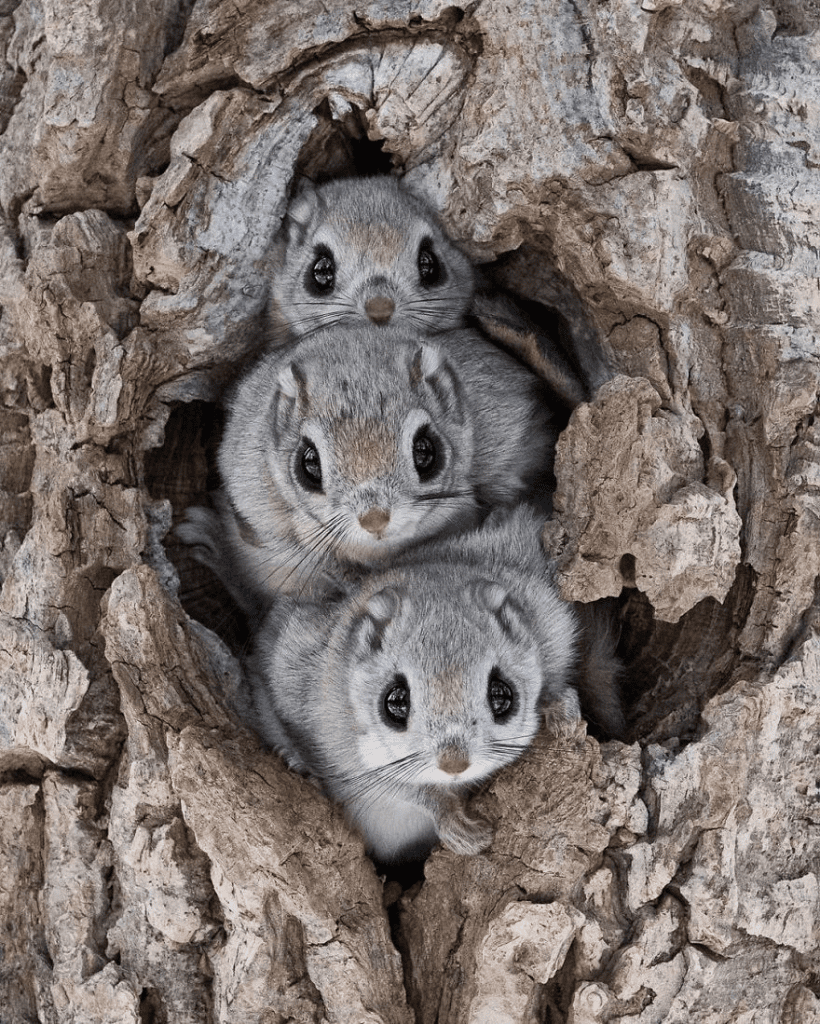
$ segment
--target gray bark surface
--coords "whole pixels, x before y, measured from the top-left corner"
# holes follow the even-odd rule
[[[820,438],[819,434],[820,10],[812,0],[528,0],[452,6],[440,0],[268,3],[257,0],[0,0],[0,923],[0,1024],[329,1022],[419,1024],[805,1024],[820,1020],[820,747]],[[378,147],[439,210],[452,237],[520,298],[562,306],[576,338],[597,337],[613,372],[605,382],[591,354],[585,368],[601,387],[573,413],[558,445],[556,512],[544,535],[567,599],[618,598],[633,743],[543,739],[473,799],[496,836],[487,854],[467,858],[436,849],[415,886],[384,885],[338,809],[262,747],[228,709],[240,675],[225,598],[167,531],[210,488],[220,389],[261,342],[272,247],[294,176],[350,173]]]

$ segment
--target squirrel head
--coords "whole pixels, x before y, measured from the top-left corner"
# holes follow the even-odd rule
[[[467,562],[440,564],[404,560],[399,567],[373,577],[340,623],[332,642],[331,684],[345,689],[346,720],[353,725],[344,742],[356,745],[357,772],[366,772],[374,787],[395,785],[404,790],[429,786],[455,790],[480,782],[500,767],[515,760],[532,741],[542,722],[545,701],[561,703],[561,714],[578,716],[578,697],[568,682],[574,656],[573,640],[575,617],[571,607],[553,595],[553,614],[548,623],[538,621],[538,610],[530,605],[525,592]],[[561,635],[549,659],[540,632],[546,628]]]
[[[380,327],[401,326],[430,334],[462,325],[475,289],[471,262],[444,233],[432,209],[392,177],[337,179],[317,186],[303,181],[292,200],[282,226],[282,259],[272,282],[273,314],[280,327],[287,326],[295,336],[305,336],[326,325],[367,323]]]
[[[279,502],[286,504],[302,544],[323,546],[343,562],[366,565],[377,564],[413,543],[476,521],[477,507],[471,484],[473,434],[467,398],[458,374],[439,347],[399,332],[364,326],[320,331],[271,365],[267,415],[249,452],[259,463],[256,474],[271,481]]]

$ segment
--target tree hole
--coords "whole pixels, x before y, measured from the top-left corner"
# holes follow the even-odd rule
[[[183,521],[188,507],[210,505],[209,494],[220,486],[216,457],[223,430],[224,416],[220,407],[211,402],[193,401],[174,405],[166,425],[164,445],[146,452],[145,465],[146,486],[152,498],[168,500],[172,507],[172,526],[164,541],[166,554],[177,570],[180,581],[179,599],[186,612],[219,635],[236,655],[246,648],[250,637],[246,620],[221,582],[208,566],[196,558],[192,549],[177,538],[175,528]]]
[[[333,116],[329,100],[325,98],[314,112],[319,122],[301,152],[296,165],[295,179],[306,177],[318,184],[336,178],[388,174],[396,168],[391,155],[385,148],[382,141],[369,139],[367,132],[367,124],[363,111],[353,106],[341,121]]]
[[[141,1024],[167,1024],[168,1018],[167,1012],[160,995],[157,990],[150,988],[144,988],[140,994],[139,1015]]]
[[[635,587],[635,558],[625,553],[620,564],[626,587],[614,602],[619,655],[623,663],[623,692],[634,735],[678,734],[682,739],[695,734],[704,701],[731,677],[734,661],[728,645],[710,646],[708,641],[731,629],[746,590],[741,581],[722,607],[713,601],[703,602],[675,624],[657,622],[650,603]],[[506,294],[532,329],[539,348],[565,372],[584,385],[587,399],[617,370],[617,357],[601,337],[593,316],[571,282],[556,269],[558,262],[549,233],[529,229],[523,245],[478,268],[479,288]],[[146,455],[146,480],[152,497],[168,499],[173,507],[173,526],[180,524],[189,506],[209,504],[208,494],[220,485],[215,459],[223,427],[223,411],[214,403],[194,401],[174,406],[166,427],[164,444]],[[382,143],[368,138],[365,114],[354,106],[339,120],[326,99],[315,111],[319,123],[299,156],[295,174],[319,182],[334,178],[388,173],[394,169],[393,159]],[[237,655],[245,651],[251,640],[247,622],[219,580],[171,530],[164,544],[180,578],[180,599],[186,612],[216,632]],[[573,405],[557,393],[554,407],[555,425],[562,430],[569,421]],[[537,358],[496,338],[496,343],[538,371]],[[712,651],[722,648],[726,653],[714,659]]]

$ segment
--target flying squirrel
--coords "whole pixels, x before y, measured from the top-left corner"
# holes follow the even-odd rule
[[[572,735],[582,711],[606,733],[617,736],[624,730],[612,640],[606,630],[580,617],[577,607],[559,598],[551,563],[540,544],[543,517],[523,504],[459,536],[431,541],[400,556],[389,569],[367,575],[335,601],[309,602],[284,599],[276,604],[261,628],[248,675],[249,693],[243,716],[291,767],[318,780],[328,795],[342,804],[376,861],[387,864],[423,857],[438,840],[456,853],[473,854],[487,847],[492,834],[486,823],[470,818],[465,805],[471,790],[526,751],[544,721],[554,737]]]
[[[458,532],[480,522],[492,509],[510,506],[525,497],[548,510],[551,498],[554,448],[557,433],[541,379],[475,332],[462,327],[423,340],[407,329],[360,323],[318,330],[290,347],[271,349],[239,381],[227,400],[228,416],[217,459],[223,486],[214,499],[216,509],[192,508],[176,532],[219,577],[245,611],[257,616],[281,592],[312,598],[341,588],[350,574],[385,565],[405,549],[432,537]]]

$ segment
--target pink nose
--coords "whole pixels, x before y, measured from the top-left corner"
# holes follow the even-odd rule
[[[464,771],[469,767],[470,763],[469,759],[463,751],[455,747],[448,747],[441,752],[438,758],[438,767],[443,771],[452,775],[457,775]]]
[[[389,321],[395,309],[395,305],[392,299],[385,296],[377,296],[367,300],[365,304],[365,311],[369,319],[377,324],[383,324]]]
[[[373,534],[379,534],[390,521],[390,512],[381,508],[375,507],[358,517],[359,521],[363,529]]]

